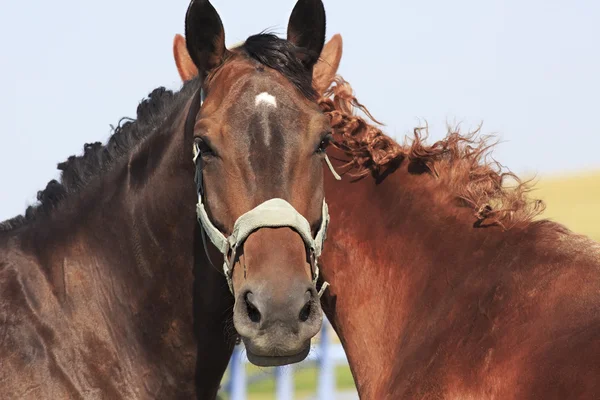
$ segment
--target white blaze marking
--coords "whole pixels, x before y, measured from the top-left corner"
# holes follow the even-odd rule
[[[260,104],[265,104],[276,108],[277,106],[277,102],[275,97],[266,92],[263,92],[256,96],[255,101],[255,106],[257,106]]]

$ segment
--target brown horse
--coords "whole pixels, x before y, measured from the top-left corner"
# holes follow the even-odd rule
[[[317,104],[318,77],[329,76],[330,66],[317,62],[325,38],[325,16],[321,0],[299,0],[290,17],[287,41],[268,34],[253,35],[240,47],[227,51],[221,19],[208,1],[198,0],[191,3],[185,22],[189,52],[200,74],[176,93],[157,88],[138,108],[138,119],[118,127],[106,145],[86,144],[84,154],[59,165],[61,182],[52,181],[38,196],[40,204],[29,208],[26,214],[3,223],[0,238],[0,390],[3,398],[191,398],[214,398],[233,346],[233,337],[226,332],[231,315],[253,361],[266,366],[303,360],[322,319],[316,288],[316,265],[327,225],[327,208],[323,196],[323,162],[330,132],[329,121]],[[220,256],[215,246],[223,237],[227,244],[225,270],[231,284],[210,264]]]
[[[340,183],[325,177],[325,190],[334,223],[329,233],[328,248],[323,255],[322,273],[331,286],[322,299],[323,307],[344,345],[360,396],[364,399],[452,399],[456,398],[497,399],[600,399],[600,244],[573,233],[560,224],[534,218],[543,211],[543,203],[527,199],[531,185],[485,160],[491,145],[485,140],[451,131],[445,139],[428,146],[424,143],[424,129],[417,129],[411,142],[400,145],[353,112],[361,107],[348,84],[339,78],[331,90],[333,97],[321,99],[321,106],[331,118],[336,146],[327,150],[337,169],[344,171],[347,178]]]
[[[350,112],[356,102],[348,85],[340,80],[334,99],[325,101],[332,115],[337,146],[328,153],[347,167],[347,173],[365,178],[357,181],[324,182],[334,221],[321,271],[332,287],[323,301],[325,311],[343,342],[361,398],[370,399],[460,398],[493,399],[600,399],[600,244],[547,220],[533,220],[543,209],[541,202],[528,200],[529,185],[485,160],[490,144],[452,131],[446,138],[428,147],[417,130],[411,143],[402,146]],[[512,180],[512,189],[505,184]]]

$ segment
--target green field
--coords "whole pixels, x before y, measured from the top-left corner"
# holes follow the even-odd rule
[[[542,199],[547,205],[546,211],[539,217],[546,218],[562,223],[575,232],[587,235],[600,242],[600,172],[573,174],[569,176],[543,177],[537,179],[537,183],[530,197]],[[317,382],[317,372],[315,368],[308,368],[297,371],[294,375],[296,398],[301,399],[315,393]],[[248,400],[270,400],[275,399],[274,394],[275,384],[273,379],[269,379],[249,386]],[[337,389],[342,390],[350,390],[355,387],[348,367],[337,367],[336,372]],[[250,365],[246,367],[248,375],[256,374],[262,370]],[[223,394],[223,399],[228,399]]]

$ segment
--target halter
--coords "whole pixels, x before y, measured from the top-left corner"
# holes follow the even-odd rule
[[[330,218],[327,204],[324,198],[322,206],[321,225],[313,239],[309,222],[288,202],[280,198],[275,198],[268,200],[242,215],[235,221],[232,233],[228,238],[213,224],[208,215],[203,200],[204,196],[203,173],[203,162],[198,145],[194,142],[193,151],[193,160],[196,166],[195,181],[198,197],[196,208],[197,217],[202,229],[202,238],[205,251],[210,263],[212,264],[208,251],[206,240],[206,234],[212,243],[224,255],[223,270],[230,292],[234,294],[232,276],[238,249],[251,234],[261,228],[291,227],[300,235],[309,254],[313,284],[316,289],[319,275],[318,259],[321,255]],[[196,117],[204,101],[205,95],[204,90],[200,88],[192,100],[185,124],[185,135],[193,137],[193,133]],[[326,154],[325,155],[328,166],[337,180],[342,179],[334,170]],[[317,294],[320,298],[328,286],[328,281],[323,283]]]

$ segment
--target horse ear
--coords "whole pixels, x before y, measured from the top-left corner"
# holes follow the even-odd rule
[[[198,75],[198,70],[191,58],[186,47],[186,43],[185,39],[182,35],[176,34],[174,39],[173,46],[173,52],[178,72],[180,77],[182,81],[187,81],[192,79]]]
[[[320,57],[313,70],[313,86],[319,95],[323,95],[333,81],[336,75],[341,61],[343,45],[341,34],[335,34],[325,45]]]
[[[298,0],[291,14],[288,25],[287,34],[287,40],[299,47],[306,49],[309,53],[303,56],[303,61],[307,68],[312,69],[317,61],[325,43],[326,23],[325,11],[322,0]]]
[[[186,14],[185,29],[185,34],[188,53],[203,78],[214,68],[221,64],[226,56],[225,35],[222,22],[216,10],[208,0],[192,0]]]

